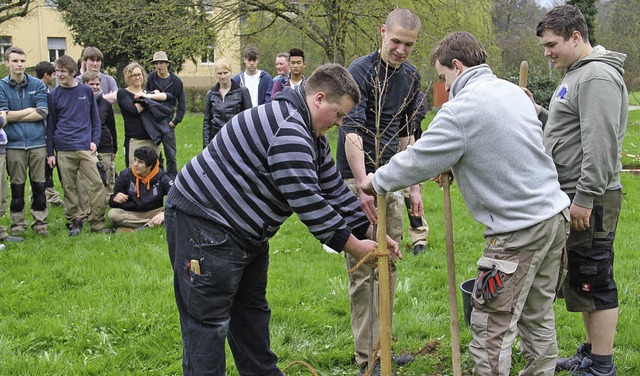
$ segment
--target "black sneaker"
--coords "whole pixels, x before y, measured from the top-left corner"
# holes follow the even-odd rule
[[[580,364],[570,369],[571,375],[574,376],[617,376],[617,370],[614,364],[603,366],[596,367],[591,358],[590,359],[588,356],[583,358]]]
[[[14,236],[18,237],[23,234],[24,234],[25,230],[25,228],[19,227],[15,227],[11,228],[11,234]]]
[[[91,230],[92,233],[111,234],[116,232],[116,230],[112,228],[105,227],[97,230]]]
[[[77,218],[72,221],[72,222],[69,233],[69,236],[78,236],[81,232],[83,226],[83,222],[82,219]]]
[[[399,355],[394,352],[392,352],[392,360],[399,366],[403,366],[412,362],[415,358],[413,355],[407,352],[403,353]]]
[[[374,376],[381,376],[380,361],[378,360],[369,374],[367,374],[368,367],[368,363],[366,363],[361,366],[359,371],[358,376],[363,376],[367,375]]]
[[[424,253],[426,253],[426,245],[422,244],[416,244],[413,248],[413,254],[417,256],[418,255]]]
[[[39,235],[48,235],[49,233],[47,227],[38,227],[33,230]]]
[[[9,235],[5,237],[0,239],[0,241],[5,242],[23,242],[24,240],[24,238],[16,236],[11,236]]]
[[[569,358],[557,358],[556,362],[555,371],[557,373],[563,371],[570,371],[572,368],[580,366],[584,358],[589,356],[591,352],[587,352],[585,348],[585,344],[584,343],[579,346],[574,356]]]

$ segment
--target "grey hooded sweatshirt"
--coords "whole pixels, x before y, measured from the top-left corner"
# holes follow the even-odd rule
[[[567,71],[551,100],[548,111],[544,110],[538,115],[544,126],[544,142],[547,152],[554,160],[562,190],[568,194],[574,194],[573,203],[586,208],[593,208],[593,198],[602,195],[607,190],[621,189],[622,185],[620,181],[622,143],[626,132],[628,112],[628,94],[623,78],[623,64],[626,58],[625,54],[605,50],[602,46],[596,46],[590,54],[571,65]]]
[[[395,155],[388,163],[377,170],[372,179],[373,188],[379,193],[394,191],[427,180],[450,167],[471,214],[475,220],[486,226],[485,236],[516,231],[527,228],[550,218],[569,206],[569,199],[560,189],[553,161],[544,151],[541,123],[537,118],[533,105],[521,88],[494,75],[488,65],[484,64],[466,69],[454,82],[450,90],[450,100],[444,104],[428,128],[414,145]]]

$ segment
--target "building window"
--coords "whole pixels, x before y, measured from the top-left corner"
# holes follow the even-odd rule
[[[4,54],[7,49],[12,46],[12,37],[10,36],[0,36],[0,58],[1,56],[4,61]]]
[[[215,57],[216,51],[215,46],[208,46],[203,53],[201,57],[201,63],[204,64],[213,64],[215,61]]]
[[[50,62],[54,62],[56,59],[65,54],[66,48],[66,38],[47,38],[48,42],[49,58]]]

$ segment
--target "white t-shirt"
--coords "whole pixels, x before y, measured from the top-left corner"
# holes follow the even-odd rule
[[[260,78],[261,70],[257,70],[255,75],[249,76],[245,70],[244,79],[245,87],[248,89],[251,97],[252,104],[254,107],[258,105],[259,101],[258,94],[258,89]]]
[[[294,88],[298,86],[302,83],[302,78],[301,80],[297,82],[292,82],[294,81],[290,79],[289,83],[291,88]]]

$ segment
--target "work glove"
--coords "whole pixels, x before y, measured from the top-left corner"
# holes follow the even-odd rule
[[[492,268],[481,267],[478,269],[480,273],[477,278],[476,298],[483,297],[485,301],[489,301],[497,296],[499,292],[503,287],[502,277],[504,277],[494,264]]]

